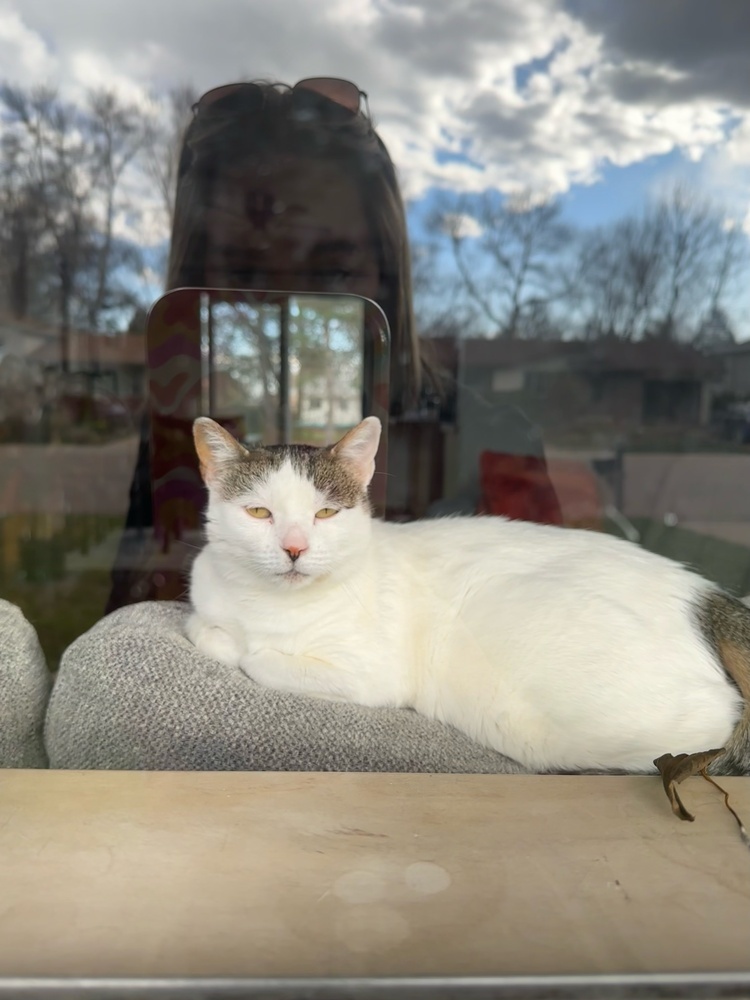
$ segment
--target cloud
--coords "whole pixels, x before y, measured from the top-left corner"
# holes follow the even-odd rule
[[[0,58],[7,78],[13,82],[25,85],[32,84],[55,72],[54,58],[42,38],[25,24],[18,12],[7,6],[0,8]]]
[[[701,0],[680,0],[676,2],[653,2],[649,0],[628,0],[622,3],[613,3],[600,0],[567,0],[565,8],[590,30],[602,37],[604,57],[614,63],[631,64],[631,71],[638,75],[638,66],[656,70],[653,92],[646,88],[643,93],[682,99],[693,97],[710,97],[746,108],[750,107],[750,75],[747,71],[748,48],[750,41],[750,5],[743,0],[715,0],[711,4]],[[667,69],[672,71],[669,80],[658,72]]]
[[[604,163],[624,166],[677,149],[697,161],[724,148],[737,169],[750,165],[747,121],[750,114],[750,78],[746,63],[750,41],[750,5],[741,0],[607,3],[602,0],[435,0],[334,0],[322,5],[303,0],[181,0],[135,0],[115,5],[89,0],[15,0],[0,12],[0,44],[14,53],[6,72],[24,82],[52,77],[71,93],[108,80],[131,99],[186,81],[203,90],[232,79],[262,76],[289,81],[324,73],[352,78],[368,91],[375,119],[398,167],[407,197],[417,197],[433,186],[475,191],[494,186],[508,193],[529,186],[551,193],[566,191],[572,184],[596,182]]]
[[[482,226],[474,216],[464,213],[448,213],[443,217],[442,226],[445,232],[460,239],[475,239],[481,236],[483,232]]]

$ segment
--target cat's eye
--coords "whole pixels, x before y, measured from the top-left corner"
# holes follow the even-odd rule
[[[338,510],[334,508],[322,508],[316,512],[315,519],[327,519],[332,517],[338,513]]]
[[[246,507],[246,512],[252,517],[258,519],[269,519],[271,516],[271,511],[264,507]]]

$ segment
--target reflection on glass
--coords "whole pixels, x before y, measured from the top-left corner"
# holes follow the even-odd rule
[[[211,302],[206,292],[201,313],[201,337],[208,412],[219,418],[241,418],[245,444],[306,443],[319,445],[328,443],[363,419],[364,300],[346,297],[290,296],[281,302],[257,301],[248,295],[235,302]]]
[[[56,665],[64,649],[103,615],[109,584],[109,576],[128,502],[128,491],[137,448],[139,422],[145,406],[146,352],[144,332],[112,334],[67,331],[67,370],[62,370],[60,330],[41,322],[5,320],[0,323],[0,597],[19,605],[37,628],[50,664]]]
[[[740,596],[750,593],[750,452],[746,404],[736,401],[750,398],[750,380],[744,370],[750,349],[744,346],[704,346],[664,336],[648,336],[634,342],[606,335],[589,339],[550,339],[530,333],[523,338],[434,338],[427,342],[451,386],[448,403],[456,418],[442,423],[441,455],[445,456],[445,473],[440,489],[433,492],[428,515],[492,513],[613,533],[691,566]],[[545,505],[541,487],[547,481],[553,488],[559,509]]]
[[[255,83],[212,93],[190,112],[199,94],[167,82],[152,102],[131,102],[145,76],[116,96],[62,83],[60,93],[36,87],[21,56],[1,90],[0,218],[0,596],[20,604],[40,630],[51,659],[102,615],[118,559],[140,580],[158,564],[157,592],[166,595],[182,524],[195,525],[202,488],[197,476],[187,493],[174,472],[175,455],[192,447],[182,431],[199,411],[217,416],[246,440],[327,442],[365,413],[389,411],[368,377],[369,321],[352,299],[270,298],[218,302],[181,321],[189,343],[167,345],[165,358],[147,347],[144,307],[163,286],[245,285],[359,293],[377,300],[388,315],[395,348],[391,353],[387,517],[408,519],[454,513],[500,515],[615,533],[689,564],[739,594],[750,592],[750,373],[747,199],[741,186],[708,184],[700,163],[738,162],[746,114],[733,89],[732,59],[710,82],[699,66],[718,67],[693,5],[674,5],[660,23],[670,53],[652,47],[631,63],[649,69],[636,88],[623,86],[615,55],[622,25],[649,27],[649,5],[618,5],[617,17],[601,20],[590,3],[565,19],[514,16],[516,32],[489,35],[481,16],[468,29],[483,39],[476,60],[449,78],[406,48],[367,62],[372,107],[396,163],[385,149],[356,83],[331,90]],[[162,420],[154,479],[172,516],[153,529],[150,456],[138,457],[150,379],[152,404]],[[256,67],[285,18],[280,6],[276,18],[246,34],[248,67]],[[417,330],[431,371],[418,404],[411,398]],[[76,42],[48,37],[32,10],[20,18],[42,50]],[[188,63],[180,77],[222,82],[223,67]],[[378,6],[378,38],[392,37],[399,4]],[[326,44],[354,38],[344,15],[325,24]],[[686,115],[685,86],[701,94],[703,113]],[[731,20],[714,19],[729,44],[745,36]],[[290,81],[301,75],[293,59],[278,69]],[[414,101],[405,101],[398,81],[409,78]],[[653,31],[624,32],[645,45]],[[309,8],[312,47],[320,26]],[[171,241],[171,268],[159,258]],[[404,207],[396,172],[410,194]],[[727,127],[707,128],[704,113]],[[155,596],[137,588],[127,600]],[[166,417],[186,422],[178,433]],[[392,73],[393,58],[409,73]]]

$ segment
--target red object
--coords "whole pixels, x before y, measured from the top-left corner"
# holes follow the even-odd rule
[[[480,487],[481,493],[477,513],[500,516],[543,524],[562,525],[563,521],[561,507],[544,459],[540,457],[483,451],[480,456]]]
[[[563,522],[565,526],[600,531],[604,530],[604,504],[601,494],[600,485],[596,475],[586,461],[575,459],[549,459],[548,470],[563,513]]]

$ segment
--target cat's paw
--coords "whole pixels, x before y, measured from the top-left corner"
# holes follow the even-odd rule
[[[331,686],[331,681],[336,679],[336,674],[329,665],[310,657],[293,655],[265,648],[245,652],[240,660],[240,669],[252,680],[261,686],[288,693],[326,701],[349,702],[358,700],[346,690],[339,690]]]
[[[188,638],[198,650],[209,658],[230,666],[235,667],[239,665],[242,654],[242,650],[232,635],[222,628],[211,624],[202,619],[198,614],[192,613],[186,625],[186,633]]]
[[[274,664],[279,655],[272,650],[257,649],[244,653],[239,660],[239,667],[250,679],[263,686],[273,688],[277,686],[277,672],[274,668]]]

